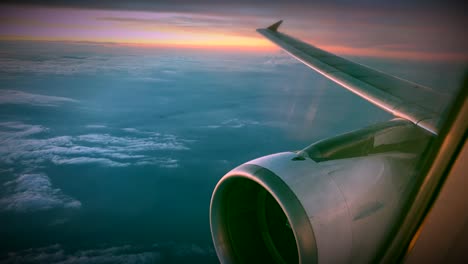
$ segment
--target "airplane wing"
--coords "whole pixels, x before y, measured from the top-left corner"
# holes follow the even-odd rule
[[[439,122],[444,107],[448,99],[446,95],[433,89],[405,80],[381,72],[358,63],[353,62],[330,53],[287,35],[278,31],[278,28],[283,21],[281,20],[267,28],[256,30],[261,34],[280,47],[292,56],[331,80],[396,116],[406,119],[434,134],[438,133],[440,127]]]
[[[214,189],[210,204],[210,228],[217,256],[222,263],[365,263],[401,261],[412,248],[413,242],[420,238],[418,228],[424,232],[425,214],[430,207],[440,185],[464,142],[467,124],[466,89],[462,89],[450,113],[451,118],[444,122],[444,128],[440,133],[438,121],[444,108],[444,95],[428,88],[381,72],[339,57],[279,32],[280,21],[267,28],[257,30],[303,63],[353,92],[401,118],[394,119],[313,143],[301,151],[287,151],[258,158],[247,162],[231,170],[221,178]],[[427,244],[422,243],[419,254],[424,256]]]

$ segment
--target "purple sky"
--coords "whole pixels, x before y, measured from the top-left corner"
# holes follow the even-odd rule
[[[318,1],[306,4],[296,0],[287,4],[275,1],[256,1],[252,4],[245,1],[226,2],[220,1],[199,1],[195,4],[182,0],[166,2],[116,0],[112,1],[29,1],[0,5],[0,40],[35,40],[113,42],[122,44],[209,48],[250,49],[273,49],[274,47],[255,32],[255,28],[264,27],[280,19],[286,20],[281,30],[332,52],[349,55],[432,60],[468,60],[468,38],[465,33],[467,22],[460,5],[454,2],[427,1],[423,3],[398,1],[390,3],[375,1],[357,1],[351,4],[347,1]]]

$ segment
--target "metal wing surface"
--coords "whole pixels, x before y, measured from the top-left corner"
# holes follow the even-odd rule
[[[393,76],[343,58],[335,55],[309,44],[277,31],[282,21],[280,21],[267,28],[256,30],[261,34],[280,47],[292,56],[316,71],[333,81],[396,116],[406,119],[431,132],[437,134],[439,130],[439,121],[443,110],[448,100],[447,95],[430,88]]]

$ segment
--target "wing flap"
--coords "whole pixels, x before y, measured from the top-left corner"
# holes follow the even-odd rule
[[[348,60],[323,50],[299,40],[277,31],[282,21],[280,21],[267,28],[256,30],[261,34],[303,63],[326,77],[396,116],[404,118],[437,135],[439,128],[439,121],[441,114],[448,99],[446,95],[433,89],[405,80],[396,77]]]

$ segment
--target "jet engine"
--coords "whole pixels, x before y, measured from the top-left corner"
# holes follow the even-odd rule
[[[219,181],[213,193],[210,208],[210,223],[213,241],[219,260],[223,263],[366,263],[374,260],[378,251],[384,244],[395,223],[401,215],[403,206],[415,182],[419,158],[431,139],[431,135],[408,121],[397,119],[315,143],[298,152],[285,152],[271,155],[250,161],[230,171]]]

